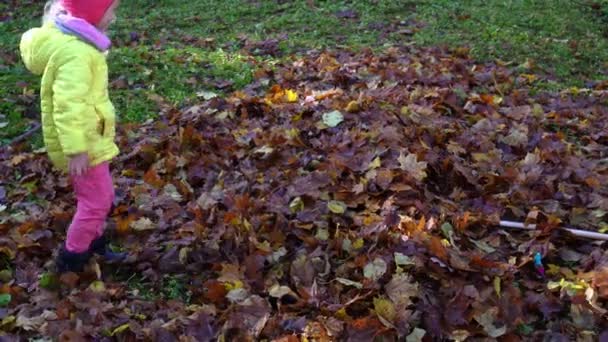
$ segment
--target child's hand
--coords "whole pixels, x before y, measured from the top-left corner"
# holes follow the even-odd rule
[[[70,158],[68,164],[68,168],[70,175],[75,176],[80,176],[84,174],[88,170],[90,165],[89,162],[89,157],[87,152],[75,155]]]

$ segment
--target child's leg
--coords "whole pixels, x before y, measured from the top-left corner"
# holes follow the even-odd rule
[[[87,251],[92,241],[102,235],[105,222],[111,208],[114,197],[114,190],[110,171],[108,163],[103,163],[90,169],[83,176],[73,176],[72,181],[77,200],[77,211],[69,228],[67,233],[66,248],[69,252],[80,253]]]

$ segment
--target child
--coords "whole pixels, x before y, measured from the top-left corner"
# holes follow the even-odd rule
[[[28,70],[41,76],[41,104],[43,135],[48,155],[55,167],[69,174],[77,200],[76,213],[68,230],[65,244],[60,249],[56,262],[57,272],[81,272],[93,253],[99,254],[111,261],[121,260],[126,255],[111,252],[107,246],[104,230],[105,221],[111,209],[114,193],[109,163],[119,152],[115,142],[115,116],[113,106],[108,97],[108,73],[105,55],[110,46],[110,41],[104,33],[114,19],[119,0],[54,0],[47,5],[42,27],[31,29],[22,36],[20,46],[21,56]]]

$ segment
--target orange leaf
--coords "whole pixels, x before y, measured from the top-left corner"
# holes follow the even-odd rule
[[[65,285],[69,288],[72,289],[76,287],[80,279],[80,278],[77,274],[72,272],[67,272],[69,273],[63,273],[60,277],[60,282]]]
[[[479,256],[477,255],[472,257],[470,264],[477,267],[482,268],[499,268],[500,264],[499,263],[483,259]]]
[[[466,211],[463,215],[464,216],[460,217],[457,218],[455,223],[457,230],[461,231],[461,232],[465,230],[469,224],[470,212]]]
[[[300,340],[297,336],[293,335],[287,335],[274,340],[272,341],[275,342],[300,342]]]
[[[430,236],[430,240],[428,246],[430,252],[440,259],[446,262],[448,255],[447,251],[444,245],[442,244],[441,239],[435,236]]]
[[[597,178],[590,176],[592,177],[587,177],[585,180],[585,184],[592,188],[596,189],[600,187],[600,182]]]
[[[156,171],[152,168],[150,168],[145,174],[143,178],[144,181],[149,184],[156,188],[161,188],[163,187],[165,183],[159,176]]]
[[[11,159],[11,163],[13,166],[17,166],[18,165],[29,157],[29,154],[18,154]]]
[[[481,100],[485,103],[489,105],[493,105],[494,103],[494,96],[492,95],[487,94],[484,94],[480,95]]]
[[[227,224],[231,224],[239,217],[238,214],[237,214],[233,212],[228,212],[224,214],[224,223]]]
[[[354,328],[358,330],[370,329],[379,329],[383,327],[382,323],[376,318],[374,317],[365,317],[354,320],[351,324]]]
[[[242,213],[246,212],[249,207],[251,206],[251,202],[249,196],[246,194],[242,195],[240,195],[235,197],[235,206],[238,211]]]
[[[23,235],[26,234],[34,228],[34,223],[30,221],[28,221],[19,226],[18,231],[19,233]]]
[[[204,285],[206,290],[204,296],[208,300],[215,304],[219,304],[224,301],[225,297],[228,292],[224,284],[215,280],[208,280]]]
[[[608,267],[603,267],[600,271],[596,272],[590,272],[590,278],[592,282],[593,286],[597,288],[598,295],[600,298],[607,299],[608,297]]]
[[[129,215],[125,218],[119,217],[117,217],[116,222],[116,229],[118,234],[125,234],[129,232],[131,223],[135,220],[135,215]]]
[[[58,319],[62,320],[64,319],[68,319],[70,315],[70,311],[71,305],[65,300],[61,300],[63,301],[58,302],[56,306],[56,313],[58,317]]]

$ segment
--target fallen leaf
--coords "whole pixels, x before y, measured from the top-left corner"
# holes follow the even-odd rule
[[[419,162],[416,155],[410,153],[406,155],[402,151],[398,159],[400,166],[401,170],[405,171],[409,174],[414,178],[421,181],[427,177],[426,169],[427,167],[427,163],[423,161]]]
[[[117,327],[113,330],[112,329],[111,336],[114,336],[119,335],[123,332],[124,332],[130,328],[130,324],[128,322]]]
[[[398,252],[395,252],[394,255],[395,262],[397,266],[413,266],[416,264],[413,258]]]
[[[497,276],[495,277],[493,282],[494,288],[496,294],[500,299],[501,295],[501,278]]]
[[[105,284],[101,281],[97,280],[97,281],[92,282],[89,287],[93,292],[101,293],[106,291],[106,289]]]
[[[386,273],[387,269],[387,265],[384,260],[380,258],[376,258],[371,262],[367,264],[364,268],[364,276],[371,280],[376,281],[382,277]]]
[[[276,298],[281,298],[286,295],[290,295],[297,298],[298,297],[289,287],[276,284],[274,286],[270,288],[269,293],[270,296]]]
[[[291,201],[289,205],[290,210],[292,213],[296,213],[301,211],[304,210],[304,203],[301,198],[301,197],[298,196]]]
[[[409,334],[406,338],[406,342],[422,342],[425,335],[426,335],[426,331],[422,329],[418,328],[414,328],[411,334]]]
[[[478,241],[471,239],[470,240],[477,248],[485,253],[489,253],[487,254],[493,253],[497,250],[485,242],[483,241]]]
[[[341,214],[345,213],[347,207],[346,206],[344,202],[338,201],[329,201],[327,205],[329,210],[333,213],[337,214]]]
[[[488,336],[493,338],[497,338],[506,334],[507,329],[507,325],[497,326],[496,323],[498,312],[498,308],[493,307],[485,311],[474,316],[474,318],[483,328],[485,332]]]
[[[419,286],[409,275],[405,274],[394,274],[390,282],[385,286],[385,290],[388,296],[395,305],[400,308],[405,308],[412,304],[412,298],[419,296],[420,291]]]
[[[234,303],[238,303],[243,301],[249,297],[249,293],[246,289],[242,288],[238,288],[236,289],[231,290],[226,294],[226,298],[230,300],[230,301]]]
[[[327,126],[332,128],[337,126],[341,123],[343,122],[344,118],[341,112],[336,110],[323,114],[323,123]]]
[[[363,288],[363,284],[362,284],[358,282],[354,281],[344,278],[337,277],[336,280],[342,284],[347,286],[351,286],[356,288],[359,289]]]
[[[374,310],[378,316],[382,320],[386,320],[388,323],[388,327],[392,327],[392,323],[394,322],[396,315],[396,310],[394,304],[389,300],[382,298],[374,298],[373,302],[374,304]]]
[[[4,294],[0,294],[0,307],[5,307],[9,305],[12,299],[12,298],[11,294],[5,293]]]
[[[197,96],[202,98],[207,101],[217,97],[219,95],[211,91],[204,91],[204,90],[196,93]]]
[[[131,223],[130,226],[133,230],[138,231],[154,230],[156,228],[154,222],[152,222],[149,218],[143,217],[139,219],[138,220]]]
[[[354,113],[360,111],[360,106],[359,102],[355,101],[350,101],[346,107],[345,110],[350,113]]]

